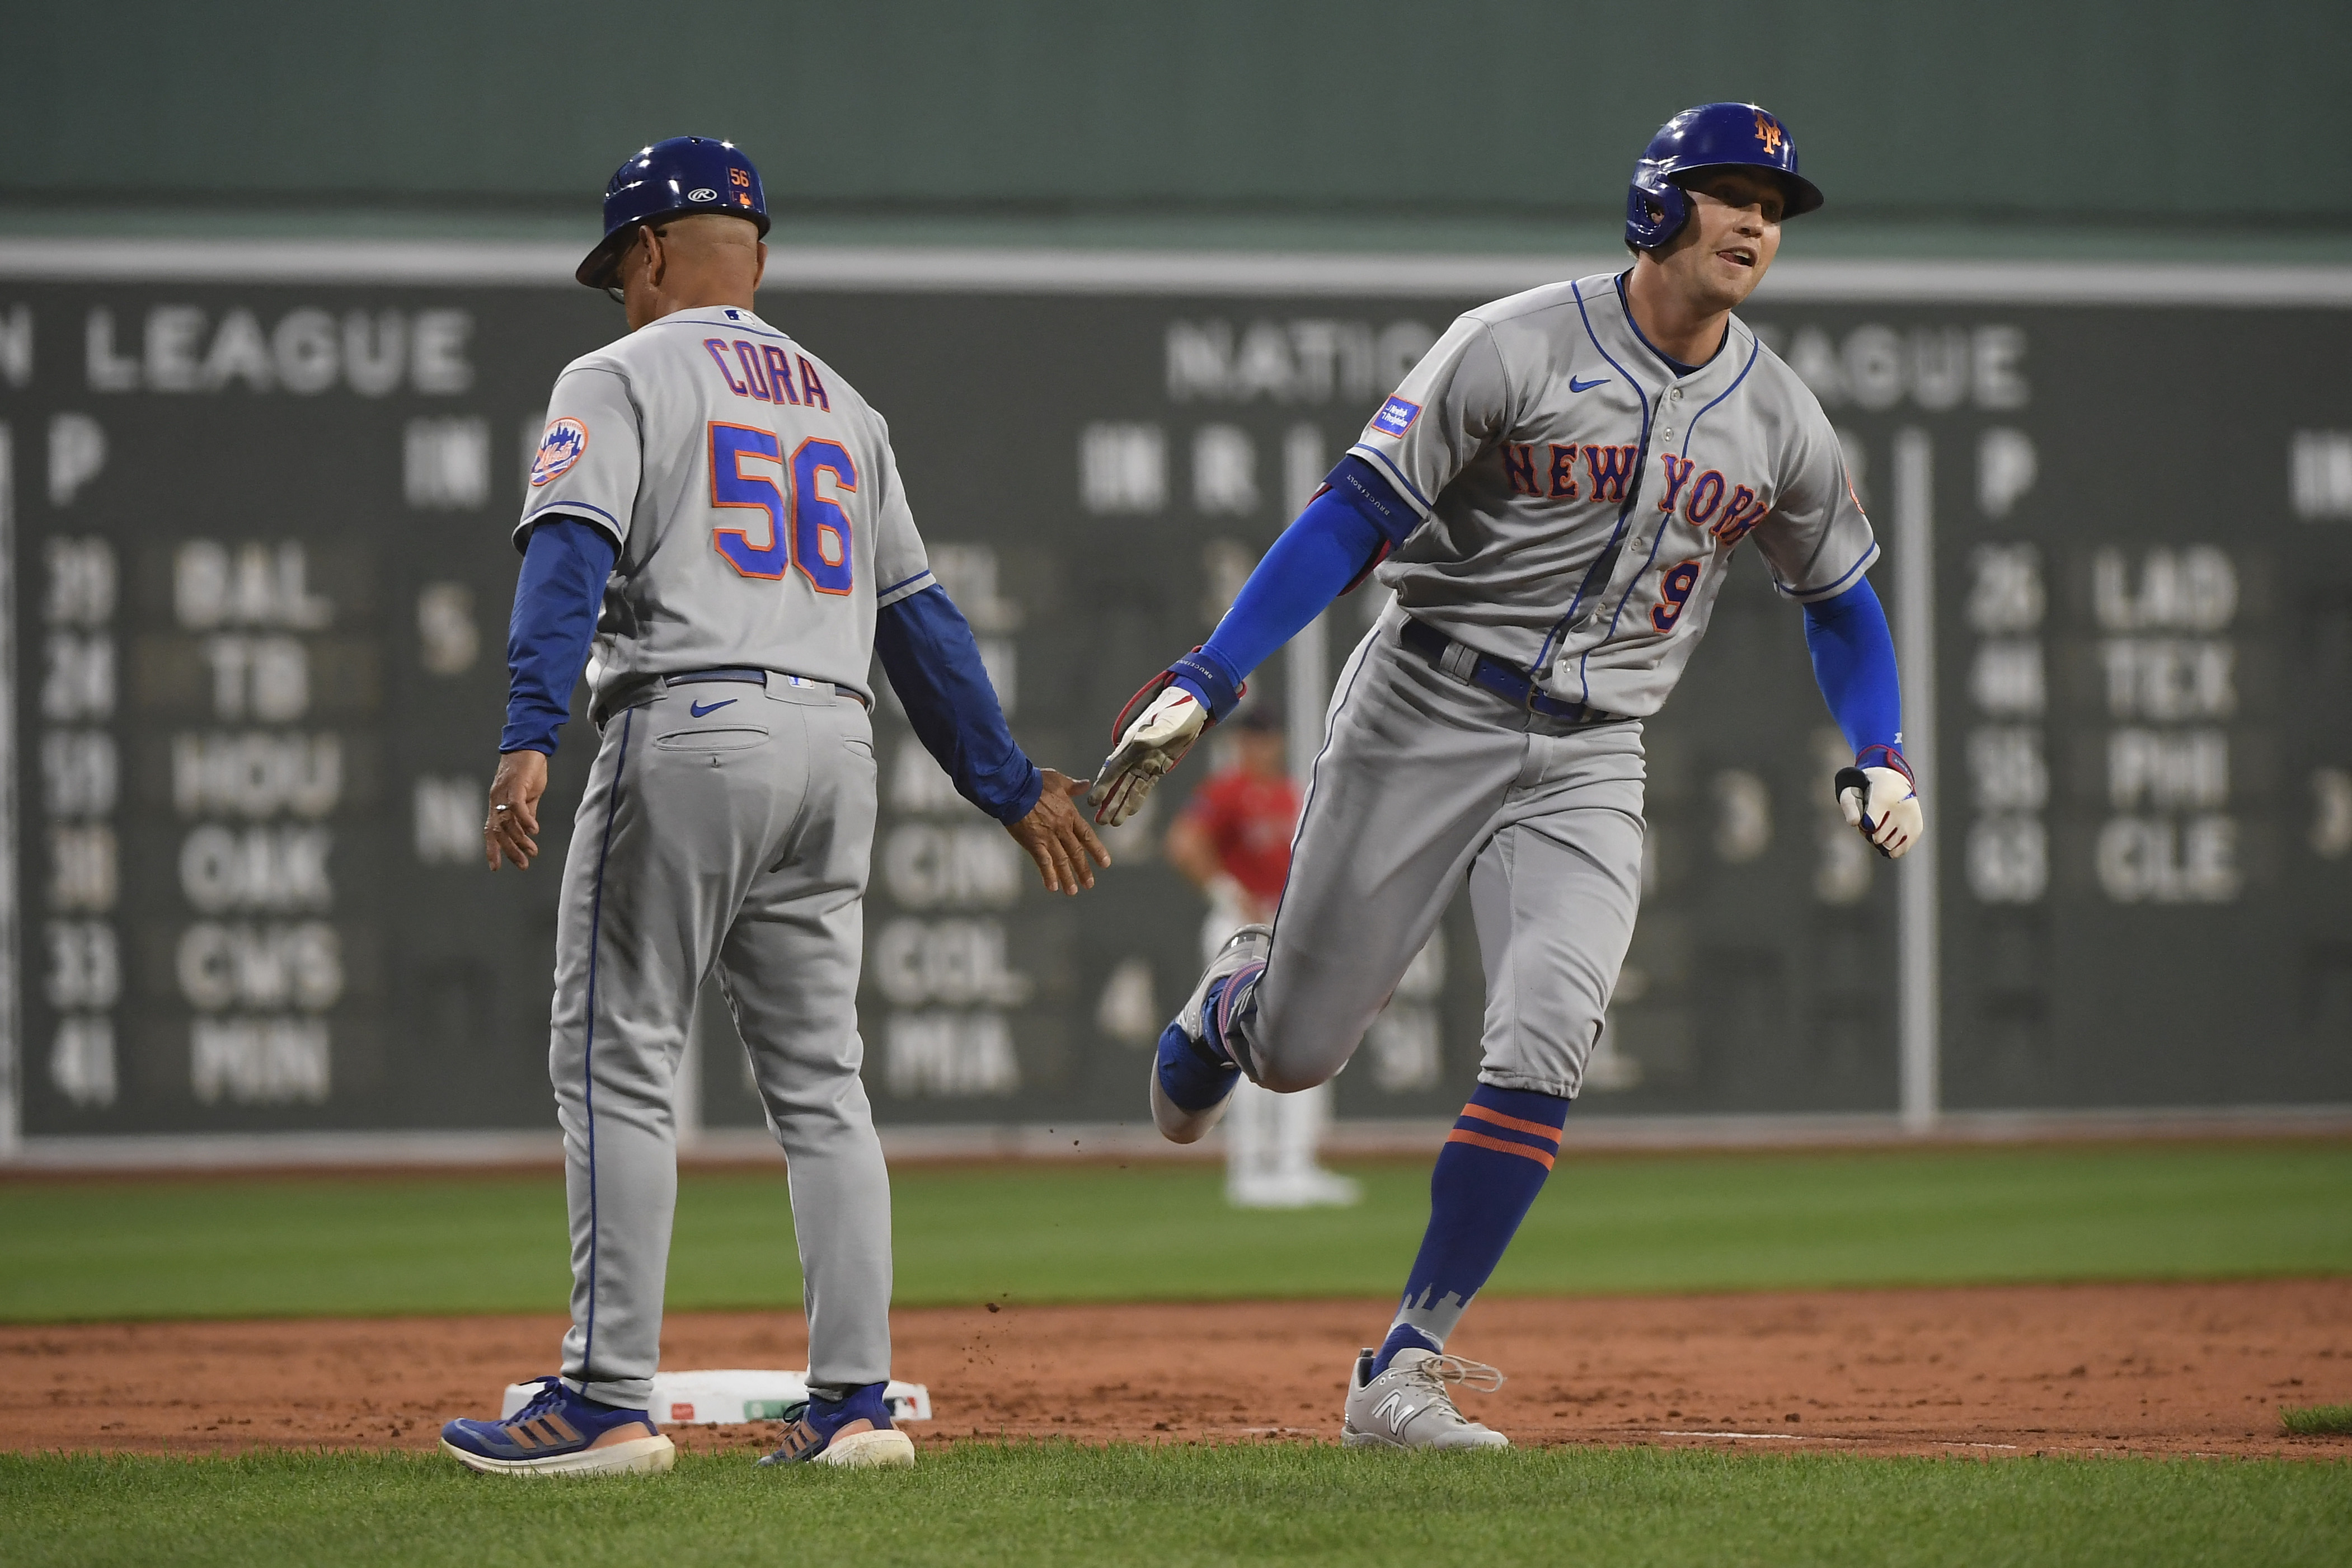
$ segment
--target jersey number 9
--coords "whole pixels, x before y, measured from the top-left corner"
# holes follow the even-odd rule
[[[1680,563],[1664,569],[1659,584],[1660,602],[1651,609],[1650,616],[1654,629],[1662,633],[1672,632],[1696,588],[1703,569],[1703,562],[1693,560]]]
[[[718,509],[748,508],[766,513],[765,543],[753,544],[749,529],[716,528],[713,545],[740,576],[780,581],[789,567],[796,567],[818,593],[847,595],[853,589],[852,523],[835,496],[856,493],[858,475],[853,458],[840,443],[817,437],[803,441],[792,455],[790,510],[774,478],[743,471],[746,461],[784,464],[780,441],[772,432],[754,427],[713,422],[709,426],[712,505]],[[821,477],[831,475],[833,495],[825,495]]]

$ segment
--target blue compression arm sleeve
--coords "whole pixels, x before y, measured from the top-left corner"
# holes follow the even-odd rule
[[[1369,463],[1351,455],[1334,470],[1328,483],[1265,552],[1201,652],[1229,673],[1234,685],[1298,632],[1392,547],[1410,534],[1420,520]],[[1206,705],[1209,696],[1189,679],[1179,675],[1176,682]]]
[[[879,610],[874,643],[886,674],[919,738],[965,799],[1001,822],[1013,823],[1026,816],[1043,794],[1044,775],[1013,738],[968,623],[942,587],[934,584]]]
[[[511,616],[508,652],[510,679],[508,717],[499,747],[502,753],[524,749],[553,753],[559,730],[568,717],[571,695],[585,665],[606,582],[616,559],[617,546],[602,527],[559,514],[535,525],[530,533]]]
[[[1876,748],[1899,751],[1901,716],[1899,685],[1894,645],[1882,605],[1865,577],[1840,595],[1804,605],[1805,631],[1816,678],[1830,710],[1857,756]]]

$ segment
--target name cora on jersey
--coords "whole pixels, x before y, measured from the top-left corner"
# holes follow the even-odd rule
[[[1514,491],[1524,496],[1568,501],[1622,502],[1639,455],[1639,445],[1548,443],[1540,459],[1536,443],[1506,443],[1500,448],[1507,479]],[[1657,509],[1669,514],[1680,508],[1685,521],[1733,547],[1769,512],[1769,501],[1748,484],[1729,485],[1722,472],[1710,468],[1694,475],[1695,460],[1661,453],[1665,486]]]
[[[732,395],[761,402],[815,408],[830,414],[830,400],[821,379],[806,356],[791,356],[782,347],[714,337],[704,340],[703,344]],[[794,361],[796,357],[799,386],[795,391]]]
[[[581,420],[568,416],[556,419],[548,426],[533,460],[530,477],[530,484],[536,489],[548,484],[572,468],[586,451],[589,433]]]

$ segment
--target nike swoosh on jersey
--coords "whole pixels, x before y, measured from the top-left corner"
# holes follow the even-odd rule
[[[690,712],[693,717],[698,719],[726,706],[730,705],[738,700],[727,699],[707,704],[690,704]]]
[[[1580,393],[1607,384],[1610,378],[1599,378],[1587,382],[1580,382],[1572,374],[1569,385],[1569,390],[1572,393]]]

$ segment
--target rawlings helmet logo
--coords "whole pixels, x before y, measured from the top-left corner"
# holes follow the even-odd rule
[[[1756,114],[1756,134],[1768,155],[1778,155],[1785,134],[1782,128],[1769,115],[1760,111]]]
[[[717,192],[710,187],[698,187],[688,193],[688,200],[698,203],[709,202],[717,199]]]
[[[588,433],[584,425],[576,418],[567,416],[557,419],[548,426],[531,465],[530,482],[533,488],[544,486],[561,476],[579,460],[588,442]]]

